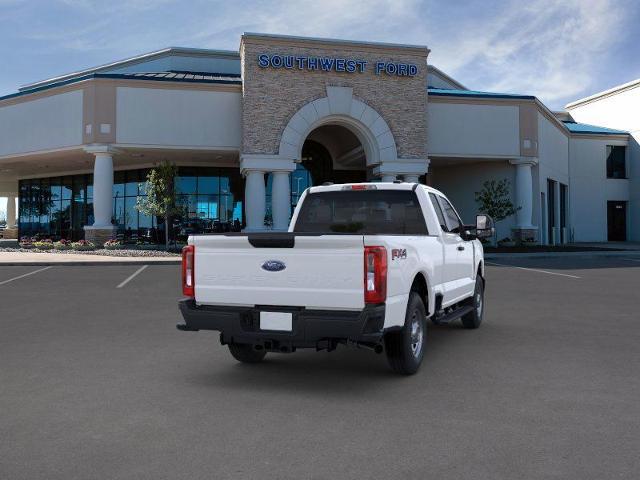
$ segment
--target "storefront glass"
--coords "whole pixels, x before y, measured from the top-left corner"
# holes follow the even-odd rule
[[[191,233],[238,231],[242,229],[244,224],[243,206],[244,182],[236,168],[202,168],[180,167],[174,184],[178,193],[178,205],[183,213],[173,217],[169,235],[172,239],[183,240]],[[83,226],[93,224],[93,201],[92,174],[24,180],[20,180],[19,227],[21,236],[34,236],[56,240],[61,238],[76,240],[84,237]],[[117,227],[116,238],[127,243],[162,243],[164,239],[164,219],[144,215],[135,208],[139,197],[145,197],[145,182],[148,170],[118,171],[114,173],[113,200],[113,224]]]

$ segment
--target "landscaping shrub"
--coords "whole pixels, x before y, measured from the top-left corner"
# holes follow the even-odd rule
[[[110,250],[114,250],[123,248],[123,242],[114,239],[110,239],[104,243],[104,248]]]
[[[56,250],[70,250],[72,247],[72,243],[70,240],[60,239],[62,240],[53,243],[53,248]]]
[[[96,247],[93,243],[86,240],[80,240],[76,242],[72,242],[72,247],[74,250],[85,251],[91,251],[96,249]]]
[[[39,240],[32,242],[34,248],[40,249],[43,250],[49,250],[54,248],[54,245],[51,239],[42,239],[44,240]]]
[[[19,244],[21,248],[28,249],[34,248],[32,238],[27,236],[24,236],[20,238]]]

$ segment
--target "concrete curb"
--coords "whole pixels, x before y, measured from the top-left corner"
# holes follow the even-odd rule
[[[616,251],[595,251],[573,252],[547,252],[525,253],[489,253],[485,254],[485,259],[489,260],[493,259],[497,260],[500,259],[513,258],[536,259],[551,258],[556,259],[560,257],[636,257],[640,260],[640,251],[636,250],[626,250],[622,251],[618,250]]]
[[[57,262],[35,261],[28,261],[20,262],[16,261],[6,262],[0,262],[0,267],[5,266],[112,266],[135,265],[177,265],[181,263],[181,259],[179,258],[175,260],[151,260],[142,258],[140,259],[125,261],[121,260],[109,261],[61,261]]]

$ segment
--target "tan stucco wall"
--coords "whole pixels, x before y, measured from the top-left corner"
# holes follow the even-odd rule
[[[242,152],[246,154],[277,154],[282,133],[290,118],[305,104],[327,95],[326,86],[353,87],[353,96],[377,111],[389,125],[397,146],[398,158],[426,158],[427,61],[428,49],[424,48],[393,46],[376,46],[369,44],[324,42],[291,38],[275,40],[268,37],[244,36],[241,45],[241,55],[243,78]],[[314,71],[280,68],[263,68],[258,65],[258,54],[272,54],[357,59],[368,61],[366,71],[362,73],[344,73],[332,71]],[[375,75],[375,65],[377,61],[415,64],[419,69],[414,77],[389,76],[383,73]]]

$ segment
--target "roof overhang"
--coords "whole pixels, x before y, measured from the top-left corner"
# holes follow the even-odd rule
[[[37,88],[53,83],[57,83],[78,77],[80,77],[95,73],[99,73],[116,68],[120,68],[146,62],[150,60],[161,58],[173,55],[194,56],[202,56],[220,58],[226,58],[239,59],[239,53],[234,51],[202,49],[179,47],[170,47],[139,55],[125,59],[82,70],[36,82],[21,86],[18,90],[20,92]]]
[[[456,86],[462,90],[470,90],[459,82],[438,68],[431,64],[428,64],[428,72],[432,74],[439,76],[446,81]]]

